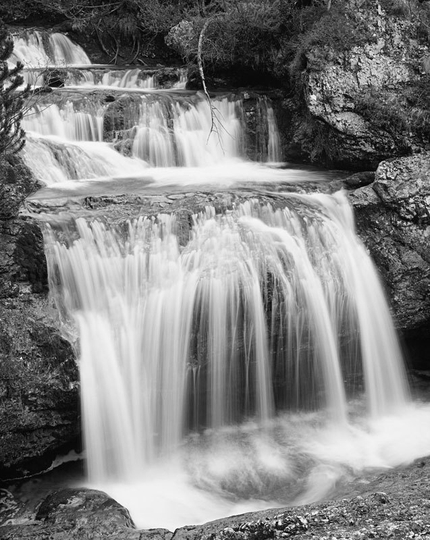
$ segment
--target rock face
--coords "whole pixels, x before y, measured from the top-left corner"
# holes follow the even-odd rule
[[[78,408],[77,373],[73,352],[69,344],[61,338],[58,332],[47,295],[46,271],[41,232],[38,225],[18,216],[19,207],[27,196],[40,187],[18,157],[3,158],[0,168],[0,273],[1,280],[0,297],[0,478],[4,479],[23,475],[47,468],[59,450],[65,450],[78,435]]]
[[[305,102],[305,110],[299,113],[304,121],[298,123],[292,133],[292,141],[287,142],[287,154],[294,144],[301,149],[302,155],[337,166],[360,169],[374,169],[381,160],[396,156],[408,155],[417,150],[427,148],[429,139],[416,132],[416,123],[407,121],[415,113],[409,101],[408,86],[417,84],[426,77],[422,65],[422,60],[428,53],[427,40],[419,40],[420,7],[416,13],[407,9],[397,11],[386,1],[347,0],[344,15],[336,15],[335,8],[326,17],[326,26],[333,25],[333,32],[327,31],[327,44],[321,43],[321,33],[316,38],[314,28],[307,34],[308,45],[302,53],[301,66],[296,68],[303,86],[302,96]],[[340,28],[343,24],[347,25],[344,37]],[[336,37],[329,35],[337,32]],[[312,40],[319,41],[313,45]]]
[[[382,162],[377,169],[373,184],[356,190],[349,195],[355,210],[358,233],[368,248],[383,277],[398,326],[403,332],[406,338],[411,338],[412,356],[422,356],[416,367],[430,368],[428,357],[430,315],[430,152]]]

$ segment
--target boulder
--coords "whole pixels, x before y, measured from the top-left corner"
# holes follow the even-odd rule
[[[377,169],[374,183],[349,193],[350,202],[354,205],[358,233],[369,250],[381,273],[398,327],[412,342],[412,356],[420,354],[422,359],[416,361],[415,366],[430,368],[430,360],[425,360],[428,355],[428,347],[424,358],[422,354],[429,343],[428,329],[430,324],[430,153],[423,153],[408,157],[395,159],[382,162]]]

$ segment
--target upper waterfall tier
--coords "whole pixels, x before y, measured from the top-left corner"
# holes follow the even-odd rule
[[[88,142],[111,143],[110,150],[105,143],[105,154],[112,153],[112,162],[119,153],[124,156],[123,161],[129,161],[129,165],[123,169],[123,174],[135,174],[140,163],[140,173],[144,175],[146,167],[196,167],[216,165],[234,160],[250,159],[262,162],[279,162],[279,138],[273,110],[270,101],[263,96],[255,96],[251,102],[245,102],[240,94],[215,98],[212,103],[220,122],[213,127],[212,109],[204,95],[191,93],[183,94],[151,93],[138,95],[124,95],[109,103],[92,96],[85,96],[75,103],[68,99],[53,105],[35,108],[21,123],[29,135],[23,155],[27,163],[40,180],[50,184],[56,181],[88,179],[116,175],[113,169],[110,175],[104,164],[98,171],[88,163],[94,161],[96,146],[81,144]],[[72,153],[75,157],[71,168],[70,159]],[[247,108],[253,113],[248,119]],[[52,174],[47,175],[47,165]]]
[[[20,35],[13,35],[14,49],[9,61],[13,63],[20,61],[25,67],[34,68],[42,68],[48,66],[58,66],[89,65],[91,62],[84,50],[78,45],[74,44],[68,37],[60,33],[52,33],[40,32],[35,30],[31,32],[26,32]]]
[[[205,167],[242,161],[281,162],[280,142],[274,110],[269,99],[265,95],[249,92],[213,95],[210,101],[203,92],[185,91],[185,71],[177,68],[144,69],[140,67],[93,66],[82,49],[62,34],[45,34],[36,31],[15,37],[15,51],[10,61],[22,60],[25,64],[27,79],[36,84],[50,84],[55,90],[47,95],[38,95],[35,105],[28,110],[21,124],[27,133],[27,143],[23,153],[24,158],[39,180],[49,185],[59,182],[130,176],[148,177],[148,168]],[[78,63],[78,68],[68,69]]]

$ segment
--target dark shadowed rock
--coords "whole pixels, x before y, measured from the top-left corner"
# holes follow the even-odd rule
[[[41,231],[37,224],[29,220],[16,217],[25,198],[40,187],[22,161],[16,155],[4,159],[0,168],[0,390],[0,478],[5,479],[28,474],[46,469],[59,452],[69,450],[76,442],[79,432],[78,417],[79,413],[77,384],[78,376],[72,348],[59,334],[57,324],[47,297],[46,268]]]
[[[344,180],[344,184],[347,189],[356,189],[360,187],[363,187],[370,184],[374,181],[375,177],[375,173],[372,171],[364,171],[353,174]]]

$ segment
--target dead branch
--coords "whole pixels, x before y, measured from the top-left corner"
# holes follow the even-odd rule
[[[207,19],[204,24],[200,33],[198,43],[197,55],[198,69],[202,83],[203,91],[209,105],[211,117],[211,125],[207,141],[213,132],[217,134],[219,142],[222,148],[222,142],[219,127],[225,130],[218,116],[218,111],[214,105],[207,88],[203,64],[202,52],[205,33],[209,25],[214,19],[223,14],[218,14]]]

